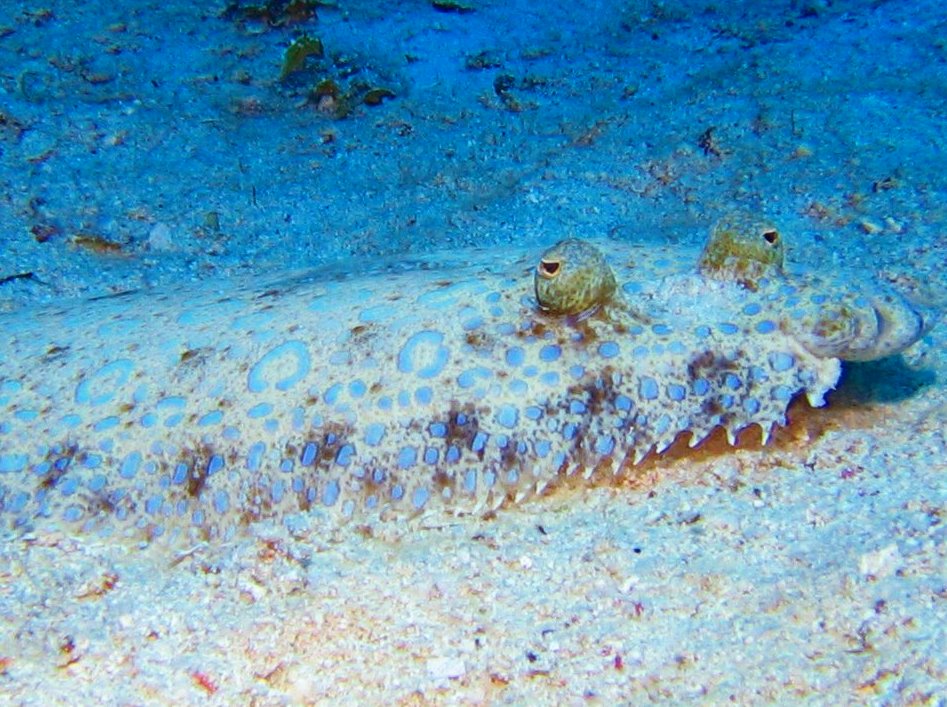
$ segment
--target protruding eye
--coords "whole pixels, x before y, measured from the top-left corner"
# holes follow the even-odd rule
[[[763,238],[768,244],[772,245],[776,245],[779,240],[779,235],[778,231],[774,230],[767,230],[762,233]]]
[[[544,259],[539,262],[538,270],[540,275],[546,278],[553,278],[561,271],[561,262],[557,260],[546,260]]]

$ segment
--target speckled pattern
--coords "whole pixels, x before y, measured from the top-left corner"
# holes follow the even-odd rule
[[[823,336],[826,321],[874,313],[871,297],[884,297],[893,318],[909,321],[911,309],[891,292],[842,290],[831,280],[775,275],[752,289],[696,274],[697,252],[593,240],[611,264],[620,287],[614,303],[586,319],[541,313],[535,303],[533,272],[541,250],[473,251],[380,266],[359,276],[309,273],[267,282],[217,282],[160,294],[134,293],[37,312],[3,315],[0,348],[0,521],[20,531],[52,526],[133,538],[225,538],[258,517],[324,516],[331,523],[433,514],[482,512],[536,494],[564,475],[609,476],[687,436],[694,446],[719,425],[732,437],[745,426],[758,425],[765,440],[774,425],[783,424],[790,399],[802,393],[816,406],[836,383],[853,335]],[[915,340],[919,330],[889,346],[859,326],[860,354],[886,354]]]

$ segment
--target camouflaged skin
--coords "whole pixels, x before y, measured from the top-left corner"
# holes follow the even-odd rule
[[[773,426],[784,424],[788,404],[798,394],[819,406],[841,373],[837,356],[851,352],[886,355],[910,343],[903,335],[893,348],[860,325],[854,337],[824,332],[826,322],[872,308],[873,292],[853,296],[831,280],[766,277],[755,289],[697,273],[698,252],[593,240],[613,270],[619,287],[608,305],[586,317],[555,315],[537,307],[533,278],[541,250],[484,249],[387,264],[361,274],[308,273],[267,281],[233,280],[160,293],[142,292],[0,317],[0,524],[20,532],[43,527],[145,540],[226,538],[257,518],[287,519],[300,512],[332,524],[484,512],[535,495],[568,474],[599,478],[624,472],[647,454],[661,454],[680,434],[695,445],[720,426],[730,435],[755,424],[766,439]],[[896,301],[889,318],[910,306]]]

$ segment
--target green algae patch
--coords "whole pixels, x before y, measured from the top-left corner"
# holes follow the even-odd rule
[[[324,56],[324,47],[321,40],[304,35],[295,40],[286,50],[280,75],[280,81],[284,80],[293,73],[302,69],[309,56],[320,58]]]

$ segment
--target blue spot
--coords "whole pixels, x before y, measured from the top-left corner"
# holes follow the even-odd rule
[[[206,473],[208,477],[221,470],[224,466],[224,461],[221,455],[213,454],[207,464]]]
[[[515,428],[518,422],[518,410],[515,406],[509,405],[503,405],[496,414],[496,421],[502,426],[508,428]]]
[[[77,490],[78,484],[76,479],[72,477],[66,477],[57,484],[57,488],[64,496],[72,495]]]
[[[457,446],[451,445],[448,449],[445,456],[445,460],[449,463],[453,463],[459,460],[460,456],[460,450]]]
[[[227,493],[222,490],[218,490],[214,496],[214,507],[218,514],[225,514],[229,508],[229,499]]]
[[[482,431],[478,431],[474,437],[471,443],[471,450],[477,453],[483,450],[487,441],[489,437],[487,434]]]
[[[352,398],[359,398],[363,396],[367,390],[366,384],[362,380],[358,379],[349,383],[349,393]]]
[[[388,396],[382,396],[378,401],[378,408],[386,411],[391,409],[393,403],[392,399]]]
[[[83,465],[87,468],[97,468],[101,465],[102,461],[102,456],[95,454],[89,454],[85,459]]]
[[[739,377],[732,373],[727,373],[725,377],[725,385],[732,390],[738,390],[742,385],[741,381]]]
[[[540,351],[539,356],[540,360],[546,362],[552,362],[558,360],[561,355],[561,348],[557,345],[544,345]]]
[[[281,460],[280,465],[280,471],[286,473],[291,473],[294,467],[294,463],[292,459],[285,459]]]
[[[558,385],[560,378],[559,374],[556,372],[547,372],[540,375],[540,380],[544,385],[554,386]]]
[[[355,447],[351,444],[344,444],[339,450],[336,456],[335,462],[341,466],[347,466],[350,464],[355,452]]]
[[[686,388],[679,384],[672,384],[674,383],[668,385],[667,390],[668,395],[672,400],[679,401],[683,400],[686,395]]]
[[[308,466],[312,465],[316,457],[318,450],[318,446],[314,441],[310,441],[305,444],[300,460],[300,461],[303,466]]]
[[[772,394],[775,399],[780,401],[787,402],[791,399],[794,391],[786,385],[780,385],[773,389]]]
[[[522,364],[525,358],[523,349],[520,347],[513,347],[507,350],[505,358],[507,364],[513,368]]]
[[[391,489],[391,496],[392,500],[397,501],[403,498],[404,492],[404,487],[400,484],[395,484]]]
[[[529,419],[533,420],[537,420],[541,418],[543,414],[543,409],[536,406],[528,406],[524,411],[524,415]]]
[[[217,424],[221,422],[223,417],[223,412],[219,410],[217,410],[207,413],[198,420],[198,426],[202,427]]]
[[[471,494],[476,491],[477,481],[477,471],[474,469],[470,469],[465,472],[464,481],[464,490]]]
[[[32,421],[38,417],[37,411],[33,410],[19,410],[14,413],[14,417],[19,420],[24,421]]]
[[[576,424],[572,423],[567,423],[563,428],[562,433],[564,437],[567,441],[571,441],[575,437],[578,428]]]
[[[672,333],[671,327],[665,324],[654,324],[652,328],[653,333],[660,335],[668,335]]]
[[[814,304],[822,304],[826,302],[828,298],[825,294],[815,294],[810,297],[810,301]]]
[[[632,406],[632,402],[630,398],[623,394],[619,394],[615,400],[615,405],[617,409],[626,412],[631,410]]]
[[[431,465],[436,464],[439,458],[439,454],[438,450],[431,447],[427,447],[423,456],[424,462]]]
[[[63,519],[67,522],[77,522],[83,517],[83,511],[81,507],[73,504],[66,507],[63,513]]]
[[[702,396],[708,393],[710,389],[710,383],[705,379],[701,378],[695,380],[692,385],[693,390],[696,395]]]
[[[266,448],[266,445],[262,442],[255,442],[249,449],[247,460],[247,469],[251,471],[257,471],[260,469],[262,458]]]
[[[732,335],[737,333],[739,329],[735,324],[727,322],[718,323],[718,327],[721,332],[728,335]]]
[[[177,413],[168,416],[164,421],[164,425],[167,427],[175,427],[180,423],[183,418],[183,413]]]
[[[721,405],[726,408],[732,407],[734,401],[734,397],[731,394],[727,393],[721,396],[720,399]]]
[[[103,474],[97,474],[88,482],[88,487],[90,491],[95,492],[101,491],[105,486],[107,481],[107,477]]]
[[[750,316],[754,316],[760,312],[762,308],[759,303],[751,303],[746,305],[743,309],[743,313]]]
[[[641,358],[645,357],[649,355],[650,351],[648,347],[643,345],[638,345],[632,350],[632,354],[634,357]]]
[[[587,411],[587,407],[582,401],[573,399],[569,403],[569,412],[572,414],[583,414]]]
[[[138,470],[142,460],[141,453],[136,451],[128,454],[123,461],[119,472],[121,477],[126,479],[130,479],[134,478]]]
[[[578,364],[573,364],[569,369],[569,373],[573,378],[578,379],[584,375],[585,371],[584,367]]]
[[[142,416],[140,422],[143,427],[148,428],[153,427],[157,423],[158,419],[156,414],[149,412]]]
[[[429,428],[430,434],[434,437],[438,438],[442,438],[446,437],[447,433],[447,427],[445,423],[435,422],[430,425]]]
[[[148,515],[154,515],[160,511],[161,505],[161,501],[160,497],[152,496],[146,500],[145,506],[145,510]]]
[[[462,326],[465,331],[471,331],[479,328],[483,325],[484,319],[480,316],[475,316],[467,319],[463,322]]]
[[[524,381],[519,379],[515,379],[509,382],[509,391],[518,397],[522,397],[528,392],[529,388],[528,384]]]
[[[669,429],[671,424],[671,420],[670,416],[666,414],[662,414],[654,423],[655,432],[659,435],[664,435]]]
[[[380,423],[371,423],[366,428],[364,439],[369,446],[377,446],[383,438],[385,434],[385,426]]]
[[[186,464],[182,463],[178,463],[176,466],[171,480],[173,484],[178,485],[182,484],[186,481],[188,473],[188,468]]]
[[[701,338],[705,338],[709,336],[711,332],[710,327],[705,325],[700,325],[695,328],[694,332],[697,336]]]
[[[403,390],[399,392],[397,397],[399,406],[403,408],[410,407],[411,403],[410,395],[407,391]]]
[[[679,341],[675,340],[670,343],[667,348],[671,353],[678,354],[682,354],[686,352],[686,347]]]
[[[546,457],[550,453],[551,449],[551,442],[547,440],[539,440],[535,443],[534,448],[536,455],[542,458]]]
[[[770,354],[769,359],[770,364],[774,371],[781,372],[791,369],[795,365],[794,357],[788,353],[780,352],[775,352]]]
[[[272,412],[273,406],[269,403],[259,403],[248,410],[247,414],[249,418],[256,419],[267,416]]]
[[[110,416],[99,421],[93,426],[94,431],[99,432],[105,431],[114,427],[119,424],[119,418],[115,416]]]
[[[476,367],[463,371],[457,378],[457,382],[460,387],[464,389],[468,389],[476,385],[477,378],[490,378],[492,374],[490,370],[484,367]]]
[[[422,386],[415,390],[415,401],[420,404],[431,404],[433,397],[433,392],[431,388],[427,386]]]
[[[417,450],[413,447],[404,447],[400,449],[398,457],[398,464],[399,468],[406,469],[414,466],[417,460]]]
[[[284,368],[287,361],[294,365],[292,372],[276,381],[274,385],[279,391],[286,391],[305,377],[309,372],[311,364],[308,348],[302,341],[292,340],[283,343],[270,350],[253,366],[248,374],[247,384],[249,392],[258,393],[265,391],[269,384],[267,373],[267,369],[280,370]]]
[[[421,509],[426,503],[430,495],[428,489],[425,487],[418,487],[412,495],[412,504],[417,509]]]
[[[604,358],[613,358],[619,355],[620,351],[620,347],[617,343],[610,341],[604,342],[598,347],[598,353]]]
[[[646,376],[640,379],[639,388],[639,395],[646,400],[652,400],[657,398],[658,394],[658,384],[653,378]]]
[[[274,503],[281,503],[284,493],[284,485],[282,479],[278,479],[273,482],[271,489],[271,498]]]
[[[412,335],[404,345],[398,355],[398,369],[403,373],[415,373],[419,378],[428,379],[433,377],[440,373],[448,362],[449,350],[442,345],[443,335],[439,331],[425,330]]]
[[[595,446],[596,452],[602,455],[607,455],[611,454],[616,443],[612,437],[603,437],[598,438]]]
[[[325,402],[329,404],[334,404],[342,390],[342,386],[339,382],[326,389],[323,395]]]
[[[776,330],[776,324],[771,320],[764,320],[759,322],[756,326],[756,331],[761,334],[767,334],[772,332]]]
[[[638,294],[642,291],[642,287],[641,283],[629,281],[625,283],[622,287],[623,291],[629,294]]]
[[[754,415],[759,412],[760,408],[760,403],[757,399],[753,398],[748,398],[744,400],[743,407],[746,412],[751,415]]]

